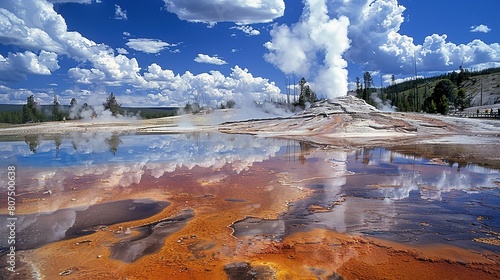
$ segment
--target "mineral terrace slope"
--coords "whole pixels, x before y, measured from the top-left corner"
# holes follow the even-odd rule
[[[260,120],[253,120],[220,124],[219,131],[226,133],[244,133],[262,136],[290,138],[324,144],[346,146],[384,145],[385,146],[415,143],[444,143],[451,142],[459,144],[476,143],[499,143],[500,123],[494,120],[481,120],[453,118],[437,115],[410,113],[395,113],[381,112],[362,100],[351,96],[347,96],[331,100],[324,100],[313,104],[310,108],[290,117]]]

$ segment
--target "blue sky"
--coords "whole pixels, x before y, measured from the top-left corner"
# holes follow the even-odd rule
[[[478,69],[500,66],[500,22],[497,18],[500,3],[496,0],[444,0],[440,1],[426,0],[224,0],[160,0],[136,1],[78,0],[1,0],[0,5],[0,103],[23,104],[31,93],[42,104],[50,104],[55,94],[63,105],[74,97],[81,103],[101,104],[109,92],[114,92],[123,106],[182,106],[187,102],[198,102],[204,105],[214,105],[232,99],[238,102],[284,98],[286,77],[292,83],[304,76],[319,97],[343,96],[364,71],[370,71],[377,86],[383,81],[385,86],[393,73],[398,80],[413,76],[415,57],[419,76],[428,76],[458,69],[462,62],[465,68]]]

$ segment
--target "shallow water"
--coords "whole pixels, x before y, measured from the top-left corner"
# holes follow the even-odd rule
[[[17,216],[18,232],[16,236],[16,247],[20,250],[32,249],[46,244],[64,239],[70,239],[91,234],[99,230],[104,230],[106,226],[118,223],[143,219],[158,213],[165,208],[169,204],[166,202],[157,202],[150,200],[123,200],[97,204],[86,207],[80,207],[60,209],[53,212],[44,212]],[[0,215],[0,219],[7,219],[8,215]]]
[[[500,177],[499,170],[472,165],[459,167],[412,156],[399,154],[385,149],[361,149],[347,155],[344,166],[347,175],[332,181],[317,180],[312,186],[314,194],[292,206],[282,218],[290,223],[291,232],[298,229],[297,224],[304,224],[305,218],[312,227],[323,227],[342,232],[372,235],[414,245],[421,245],[441,243],[470,248],[485,248],[498,251],[498,247],[473,242],[474,238],[490,237],[500,231],[500,220],[498,214],[500,195],[498,184]],[[311,205],[318,205],[322,211],[306,210]]]
[[[456,164],[412,155],[410,150],[403,153],[381,148],[339,149],[288,140],[269,139],[250,136],[200,133],[186,134],[121,135],[109,133],[89,133],[46,139],[37,136],[27,137],[22,141],[0,142],[0,150],[3,166],[15,165],[17,170],[17,190],[18,236],[21,250],[93,233],[99,227],[156,217],[131,228],[132,236],[117,236],[109,246],[110,258],[132,263],[146,255],[158,252],[166,238],[181,230],[188,230],[193,241],[188,248],[195,259],[209,256],[216,258],[217,241],[231,235],[240,240],[279,241],[297,232],[307,232],[317,228],[358,235],[368,235],[416,246],[434,244],[446,244],[470,249],[500,252],[500,247],[479,242],[473,239],[497,237],[500,230],[500,170],[471,164]],[[277,185],[294,190],[301,190],[305,194],[296,196],[277,190]],[[197,217],[208,216],[218,221],[201,226]],[[0,195],[3,210],[6,206],[6,193]],[[200,239],[197,234],[206,232],[211,238]],[[6,227],[2,225],[0,233],[4,237]],[[218,216],[218,212],[234,215]],[[230,265],[227,270],[238,269]]]

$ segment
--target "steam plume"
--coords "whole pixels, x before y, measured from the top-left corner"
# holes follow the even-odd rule
[[[286,25],[276,25],[271,32],[272,40],[264,44],[270,52],[264,55],[266,60],[276,66],[285,73],[303,76],[310,81],[313,88],[319,96],[325,96],[329,98],[346,95],[348,89],[347,74],[347,63],[342,56],[349,48],[350,42],[348,36],[349,19],[343,15],[338,18],[330,18],[326,0],[306,0],[303,13],[299,22],[294,24],[290,27]]]

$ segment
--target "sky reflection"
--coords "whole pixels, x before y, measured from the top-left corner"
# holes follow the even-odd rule
[[[441,200],[443,193],[454,191],[461,191],[469,193],[474,193],[484,189],[496,188],[500,173],[498,170],[482,167],[475,165],[458,166],[457,164],[449,165],[443,162],[434,162],[429,159],[421,158],[402,154],[388,150],[379,148],[377,149],[363,149],[358,151],[352,159],[353,163],[349,165],[349,170],[359,174],[365,174],[370,175],[372,182],[368,185],[379,190],[382,198],[389,200],[400,200],[408,198],[413,191],[418,192],[422,199],[437,200]],[[388,176],[380,177],[381,173]]]
[[[372,234],[409,243],[417,235],[429,235],[427,240],[438,242],[445,240],[461,240],[470,245],[472,237],[485,237],[484,229],[500,232],[496,208],[500,200],[499,189],[500,171],[471,164],[460,165],[401,153],[382,148],[369,148],[350,150],[316,146],[308,143],[243,135],[231,135],[212,133],[135,135],[121,135],[110,133],[76,134],[54,139],[28,138],[24,141],[0,142],[0,157],[5,164],[16,164],[19,172],[18,191],[26,193],[42,193],[50,190],[54,195],[67,193],[70,185],[88,191],[79,193],[79,207],[102,203],[100,195],[106,192],[115,195],[114,190],[128,189],[127,193],[143,192],[142,184],[154,189],[157,183],[166,188],[166,181],[172,183],[173,177],[193,169],[202,170],[191,180],[203,187],[203,191],[215,196],[223,193],[229,182],[236,177],[250,174],[263,174],[285,186],[308,189],[313,192],[303,199],[290,203],[287,210],[278,216],[276,222],[281,225],[282,235],[314,228],[327,228],[343,233]],[[43,216],[78,205],[62,201],[59,197],[43,207]],[[62,236],[72,223],[55,223],[54,236]],[[229,202],[247,203],[233,196]],[[248,186],[236,186],[247,192]],[[75,214],[76,209],[63,211]],[[254,210],[249,210],[248,216],[252,216]],[[479,222],[477,217],[486,217]]]

